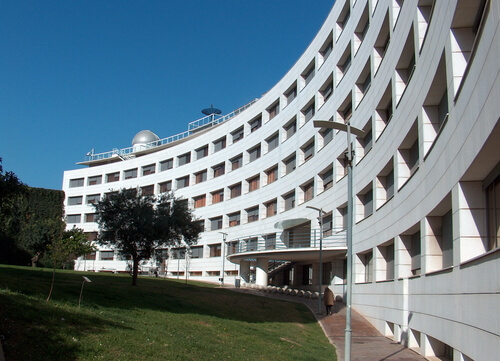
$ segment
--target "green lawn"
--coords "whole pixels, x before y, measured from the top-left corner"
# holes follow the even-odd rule
[[[0,265],[0,335],[4,336],[3,348],[7,361],[22,360],[49,360],[53,361],[86,360],[254,360],[335,360],[335,351],[313,316],[304,305],[238,293],[207,284],[151,278],[139,278],[137,287],[130,286],[130,276],[60,271],[56,275],[56,282],[50,303],[45,302],[50,286],[51,270]],[[77,307],[82,280],[82,275],[89,277],[93,282],[85,285],[81,309]]]

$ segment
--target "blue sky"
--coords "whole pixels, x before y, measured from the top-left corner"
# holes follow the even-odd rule
[[[49,1],[1,0],[0,5],[0,153],[4,170],[14,171],[23,182],[33,187],[61,189],[63,171],[80,167],[74,163],[85,160],[85,154],[93,148],[97,153],[130,146],[133,137],[139,130],[150,129],[162,138],[185,131],[189,122],[202,117],[201,110],[213,104],[225,114],[259,97],[273,86],[298,59],[320,28],[333,5],[334,0],[231,0],[185,0],[115,1],[71,0]]]

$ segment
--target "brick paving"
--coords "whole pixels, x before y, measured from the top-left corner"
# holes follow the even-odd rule
[[[356,361],[407,361],[409,360],[421,361],[428,360],[424,357],[379,333],[368,321],[352,309],[351,316],[352,339],[351,354],[351,360]],[[231,288],[228,289],[236,291],[293,302],[299,302],[304,304],[309,308],[316,318],[330,341],[335,347],[337,351],[337,361],[344,361],[344,340],[346,308],[344,304],[335,302],[333,314],[326,317],[324,307],[321,303],[321,308],[322,314],[317,314],[318,308],[318,300],[288,295],[263,292],[256,289],[246,288]]]

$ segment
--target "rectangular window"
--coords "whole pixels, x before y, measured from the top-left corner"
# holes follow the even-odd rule
[[[201,231],[202,232],[206,231],[205,230],[205,221],[203,220],[197,220],[199,221],[195,221],[194,223]]]
[[[274,182],[278,179],[278,167],[276,166],[266,171],[267,179],[267,184],[270,184]]]
[[[85,222],[95,222],[96,217],[96,213],[87,213],[89,214],[85,214]]]
[[[204,182],[207,180],[207,170],[204,170],[197,173],[195,173],[195,182],[196,184]]]
[[[154,185],[150,185],[142,187],[141,188],[141,194],[146,196],[154,195]]]
[[[259,189],[260,183],[260,175],[255,176],[247,180],[249,187],[249,192],[255,191],[255,190]]]
[[[208,145],[206,145],[202,147],[196,150],[195,149],[196,155],[196,159],[200,159],[205,157],[208,156]]]
[[[273,119],[275,116],[279,114],[279,101],[277,102],[267,109],[267,110],[269,114],[269,120]]]
[[[94,251],[95,252],[91,252],[85,255],[84,254],[84,259],[87,260],[96,260],[96,252]]]
[[[266,203],[265,202],[266,213],[266,217],[268,217],[273,216],[277,214],[277,200],[275,199]]]
[[[210,257],[221,257],[221,244],[215,244],[213,245],[209,245],[210,255]],[[219,272],[218,270],[217,272]]]
[[[83,196],[77,196],[73,197],[69,197],[68,200],[68,206],[77,205],[81,205],[83,201]]]
[[[290,157],[284,161],[285,167],[285,174],[289,174],[296,169],[296,156],[294,155],[291,157]]]
[[[217,191],[211,193],[212,197],[212,204],[220,203],[220,202],[224,201],[224,193],[223,189],[221,189]]]
[[[225,163],[222,163],[217,165],[213,167],[212,166],[213,172],[213,177],[215,178],[221,176],[225,174]]]
[[[314,141],[312,142],[311,142],[302,148],[302,149],[304,156],[304,162],[308,161],[309,159],[313,157],[314,153],[314,145],[315,145]]]
[[[295,207],[295,191],[294,191],[290,193],[289,193],[284,196],[283,197],[284,201],[285,211],[289,210]]]
[[[194,208],[198,208],[206,206],[206,196],[205,194],[197,197],[192,198],[194,199]]]
[[[178,156],[178,165],[181,166],[187,164],[191,162],[191,153],[189,152],[182,155]]]
[[[189,176],[184,176],[186,177],[178,178],[176,179],[177,187],[177,189],[182,189],[180,188],[188,187],[189,185]]]
[[[101,251],[99,252],[100,256],[100,260],[108,260],[112,261],[114,258],[114,251]]]
[[[305,71],[302,76],[304,80],[304,86],[308,85],[309,83],[313,78],[315,74],[315,71],[314,64],[313,62],[312,66]]]
[[[250,121],[249,123],[251,130],[251,132],[253,132],[260,128],[262,124],[262,118],[263,117],[259,116],[258,117]]]
[[[231,164],[231,170],[235,170],[241,167],[242,165],[242,159],[243,159],[241,154],[236,157],[235,157],[230,160]]]
[[[66,218],[68,224],[75,223],[80,223],[81,221],[81,214],[70,214],[72,215],[67,215]]]
[[[323,61],[324,61],[328,58],[331,53],[333,49],[333,41],[331,38],[323,47],[320,51],[321,56],[323,57]]]
[[[486,196],[486,204],[488,236],[488,250],[492,250],[500,247],[500,176],[498,176],[485,188]]]
[[[410,250],[411,264],[411,270],[413,275],[420,275],[421,273],[421,251],[420,232],[418,232],[411,235],[411,246]]]
[[[173,167],[173,158],[170,158],[170,159],[160,162],[160,171],[163,171],[174,168]]]
[[[240,140],[243,139],[244,135],[244,129],[245,128],[241,127],[236,130],[232,132],[231,132],[233,143],[235,143]]]
[[[279,146],[279,134],[277,133],[275,134],[266,140],[268,147],[268,152],[269,152],[275,149]]]
[[[229,187],[230,193],[230,199],[235,198],[239,196],[241,196],[242,191],[242,187],[241,183],[242,182],[238,183]]]
[[[295,83],[292,88],[288,90],[285,94],[285,98],[286,98],[287,105],[289,104],[296,98],[297,94],[297,86]]]
[[[249,223],[260,220],[259,219],[259,208],[260,207],[256,206],[246,210],[247,214],[247,222]]]
[[[154,174],[156,169],[156,165],[154,164],[150,164],[152,165],[143,166],[142,169],[142,174],[143,176],[147,175]]]
[[[323,190],[326,190],[332,187],[333,183],[333,168],[330,168],[324,172],[321,174],[320,175],[321,180],[322,178],[323,184]]]
[[[120,177],[120,173],[118,172],[114,172],[116,173],[111,173],[106,175],[106,179],[107,183],[119,181]]]
[[[249,155],[249,161],[252,162],[259,158],[260,158],[261,154],[261,150],[260,143],[259,145],[253,148],[248,151]]]
[[[240,212],[236,212],[238,213],[229,214],[228,217],[229,223],[229,227],[237,226],[240,225]]]
[[[224,135],[224,137],[219,139],[215,141],[214,142],[214,152],[217,152],[225,148],[226,148],[226,138]]]
[[[172,187],[172,181],[168,181],[159,184],[160,188],[160,193],[163,193],[171,191]]]
[[[326,102],[332,94],[333,92],[333,80],[330,80],[320,92],[323,98],[323,101]]]
[[[93,176],[88,178],[88,185],[97,185],[102,183],[102,176],[98,175],[100,176]]]
[[[315,114],[315,103],[313,102],[302,111],[304,118],[304,122],[308,122],[311,118],[312,119]]]
[[[302,188],[304,195],[304,202],[306,202],[312,199],[314,195],[313,190],[314,192],[314,182],[312,181],[309,183],[308,183],[302,187]]]
[[[210,219],[211,227],[212,232],[214,230],[222,229],[222,225],[223,219],[222,221],[222,216],[214,218],[212,218]]]
[[[79,178],[77,179],[71,179],[69,185],[70,188],[81,187],[84,185],[84,178]]]
[[[288,139],[294,135],[296,133],[297,129],[297,124],[296,119],[293,119],[293,120],[284,126],[284,128],[286,135],[286,139]]]
[[[94,204],[99,202],[100,200],[100,194],[94,194],[92,195],[87,195],[86,198],[86,203],[89,204]]]
[[[136,178],[137,176],[137,168],[133,169],[132,169],[124,171],[124,179],[129,179]]]
[[[329,128],[325,128],[324,130],[320,131],[320,134],[323,139],[323,147],[329,143],[333,138],[333,129]]]
[[[197,246],[195,247],[191,247],[191,258],[203,258],[203,246]],[[193,272],[191,272],[191,275],[193,275]],[[201,274],[200,275],[201,277]]]

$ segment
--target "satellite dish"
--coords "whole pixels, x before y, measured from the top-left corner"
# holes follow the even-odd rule
[[[203,114],[208,116],[213,114],[218,115],[222,113],[223,112],[219,109],[213,107],[213,105],[212,105],[208,108],[204,109],[201,111]]]

